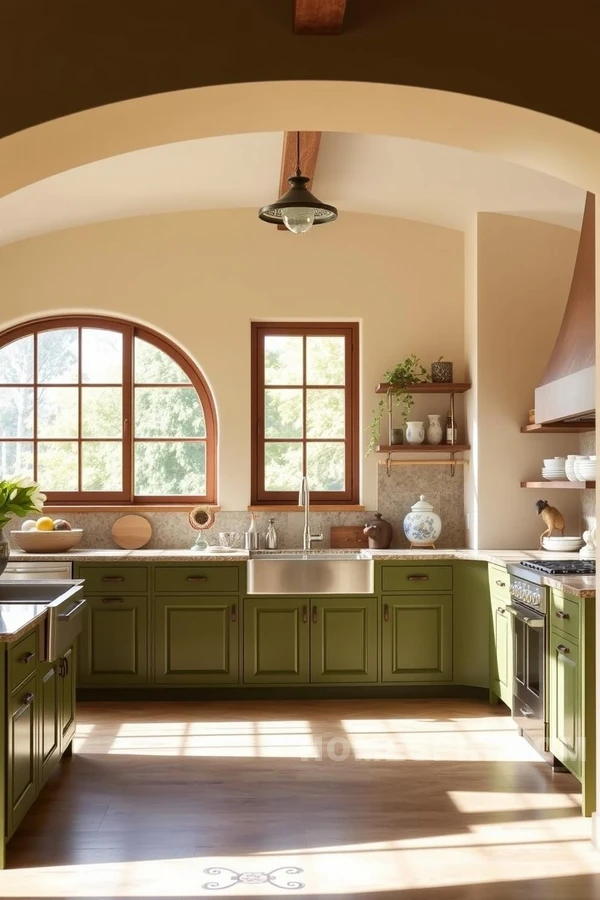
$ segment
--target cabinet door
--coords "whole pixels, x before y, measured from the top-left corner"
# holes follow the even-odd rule
[[[37,764],[38,760],[38,740],[39,700],[37,696],[37,676],[33,675],[18,689],[11,694],[9,702],[7,756],[7,837],[11,836],[32,804],[37,794],[38,784]]]
[[[239,609],[237,596],[175,596],[177,597],[155,597],[155,683],[160,684],[229,684],[239,682],[238,661],[238,619]]]
[[[377,598],[362,599],[339,597],[311,599],[311,682],[333,683],[376,682],[378,673],[377,646]]]
[[[582,710],[581,671],[579,661],[579,645],[566,635],[554,630],[550,634],[549,736],[550,752],[574,773],[577,777],[581,777],[582,721]]]
[[[76,725],[76,687],[75,650],[73,646],[63,654],[62,662],[59,666],[60,696],[60,720],[61,742],[61,753],[65,752],[73,737]]]
[[[244,683],[303,684],[309,683],[309,616],[310,602],[309,598],[244,598]]]
[[[452,595],[429,595],[405,596],[383,595],[382,603],[382,680],[388,682],[428,682],[451,681],[453,672],[452,605]]]
[[[513,690],[513,662],[512,618],[506,611],[506,603],[492,594],[491,601],[492,632],[491,665],[491,689],[506,705],[511,706]]]
[[[60,693],[61,687],[59,676],[59,666],[57,662],[41,664],[38,675],[40,699],[40,742],[39,753],[41,770],[40,775],[40,784],[44,784],[60,759],[61,751]]]
[[[87,595],[88,607],[85,614],[84,625],[79,641],[79,684],[83,686],[122,686],[148,683],[148,600],[146,596],[93,596]]]

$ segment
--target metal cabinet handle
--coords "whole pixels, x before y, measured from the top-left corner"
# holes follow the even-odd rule
[[[34,700],[35,694],[30,692],[30,693],[25,694],[22,699],[22,704],[27,706],[31,704]]]
[[[69,661],[68,657],[64,657],[63,659],[64,663],[64,674],[63,678],[67,676],[69,672]]]
[[[19,657],[18,661],[21,663],[26,664],[27,664],[33,659],[35,658],[35,652],[31,651],[30,651]]]
[[[570,649],[564,645],[563,644],[559,644],[558,646],[557,644],[557,650],[562,653],[564,654],[568,654],[570,653]]]
[[[421,582],[430,580],[428,575],[409,575],[407,578],[408,581],[417,581]]]
[[[555,616],[560,619],[567,620],[570,618],[570,614],[566,613],[562,611],[556,611]]]
[[[302,620],[305,625],[308,621],[308,609],[306,605],[304,605],[302,609]]]
[[[82,600],[78,602],[75,606],[71,608],[68,613],[63,614],[59,614],[58,619],[61,620],[69,620],[73,616],[86,604],[86,600],[82,598]]]
[[[186,581],[189,582],[205,582],[208,580],[207,576],[187,576]]]
[[[502,588],[506,587],[506,583],[502,581],[497,579],[495,583],[497,585]]]
[[[119,604],[124,602],[124,599],[121,597],[103,597],[101,601],[104,604]]]
[[[315,625],[317,622],[317,618],[318,614],[316,605],[314,605],[312,609],[312,621]]]
[[[496,610],[496,612],[502,614],[500,615],[505,615],[506,613],[506,609],[503,607],[497,607]]]
[[[520,707],[520,713],[525,717],[531,717],[533,714],[532,710],[527,709],[523,708]]]
[[[124,576],[115,576],[106,575],[101,577],[102,582],[107,583],[115,583],[124,581]]]
[[[58,674],[60,678],[64,677],[64,659],[60,658],[58,662]]]
[[[237,607],[235,603],[233,603],[231,609],[231,618],[232,622],[236,622],[237,620]]]
[[[383,618],[385,622],[389,621],[389,607],[387,603],[383,605]]]

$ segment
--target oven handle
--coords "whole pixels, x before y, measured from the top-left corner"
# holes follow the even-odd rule
[[[522,622],[530,628],[537,629],[544,629],[544,617],[534,617],[526,616],[514,606],[506,605],[506,611],[508,612],[517,619]]]

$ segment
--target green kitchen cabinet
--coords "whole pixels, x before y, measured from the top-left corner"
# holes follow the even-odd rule
[[[581,674],[578,643],[553,629],[550,635],[550,686],[549,693],[550,751],[579,778],[581,777],[582,747]]]
[[[491,636],[490,659],[490,690],[509,707],[511,707],[513,690],[513,617],[506,611],[507,604],[502,598],[495,594],[491,594]]]
[[[78,679],[80,686],[121,686],[142,685],[148,683],[148,596],[123,594],[117,595],[97,596],[86,594],[88,607],[85,613],[83,629],[79,639]]]
[[[40,770],[40,786],[44,784],[60,760],[61,752],[62,725],[61,718],[61,699],[62,686],[59,674],[61,666],[60,662],[41,663],[38,675],[40,702],[39,758]]]
[[[550,609],[548,713],[549,751],[582,782],[582,815],[588,816],[595,811],[596,789],[596,734],[595,685],[596,673],[595,620],[595,598],[580,598],[555,590],[551,590]]]
[[[8,698],[6,789],[6,836],[11,836],[36,798],[39,784],[38,763],[38,736],[39,714],[38,679],[35,672],[13,692]]]
[[[308,684],[310,676],[310,598],[273,597],[263,598],[248,597],[244,599],[243,674],[244,682],[252,684]]]
[[[376,682],[378,677],[378,644],[377,627],[378,623],[377,598],[336,597],[311,599],[310,656],[310,679],[312,683]]]
[[[154,680],[157,685],[237,684],[239,680],[238,647],[238,637],[239,601],[237,595],[192,595],[155,596],[154,641]]]
[[[382,681],[387,682],[451,682],[453,675],[453,598],[450,594],[384,595],[382,597]]]

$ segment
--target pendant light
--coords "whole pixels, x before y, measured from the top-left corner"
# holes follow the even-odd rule
[[[337,217],[337,208],[321,202],[308,190],[306,186],[310,179],[302,175],[300,169],[300,131],[296,135],[296,174],[288,177],[289,190],[276,202],[262,207],[258,213],[260,220],[273,224],[284,224],[287,229],[294,233],[305,233],[315,225],[334,221]]]

